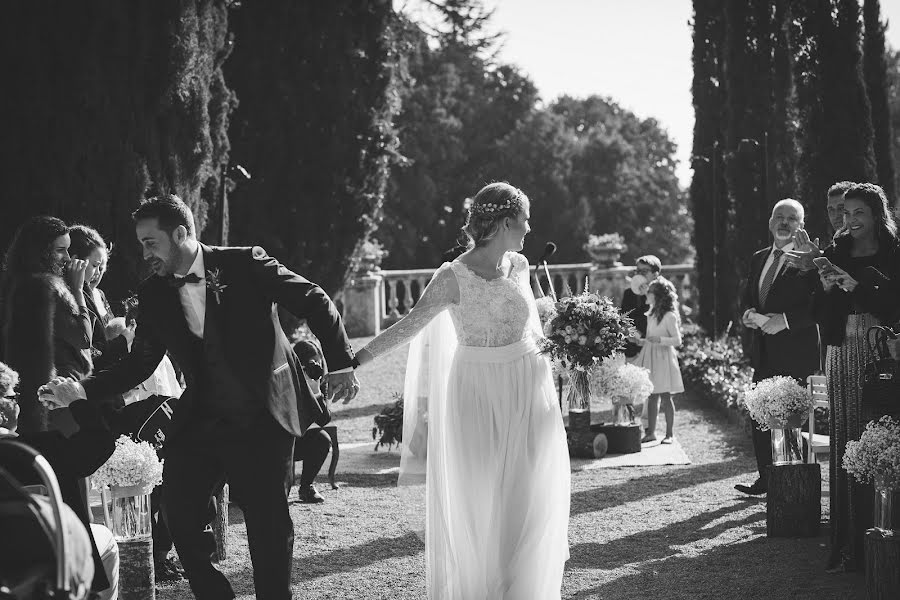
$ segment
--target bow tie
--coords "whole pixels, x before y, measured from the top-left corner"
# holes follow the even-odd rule
[[[186,284],[196,284],[201,282],[203,279],[194,273],[190,273],[183,277],[178,277],[174,275],[167,276],[167,282],[171,287],[180,288]]]

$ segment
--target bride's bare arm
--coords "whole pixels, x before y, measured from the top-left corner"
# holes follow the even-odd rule
[[[361,366],[380,356],[388,353],[408,342],[440,313],[451,305],[459,302],[459,287],[454,273],[449,263],[444,263],[437,271],[410,312],[399,321],[372,340],[355,355]]]

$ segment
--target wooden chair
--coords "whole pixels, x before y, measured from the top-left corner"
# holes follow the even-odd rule
[[[830,454],[830,437],[826,434],[819,434],[815,432],[815,409],[820,407],[829,408],[826,380],[825,376],[817,375],[812,375],[807,378],[807,383],[808,389],[812,396],[814,403],[808,414],[808,431],[801,434],[806,441],[807,449],[807,463],[812,463],[817,462],[817,454]]]

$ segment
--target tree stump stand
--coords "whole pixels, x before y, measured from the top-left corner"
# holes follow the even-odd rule
[[[117,540],[119,552],[119,599],[124,600],[155,600],[155,576],[151,537],[147,536],[146,538],[130,540]]]
[[[592,426],[592,430],[605,435],[608,441],[608,445],[607,452],[611,454],[623,454],[636,453],[641,451],[642,426],[640,424],[624,425],[604,424]]]
[[[229,488],[227,482],[216,495],[215,500],[216,513],[212,525],[215,544],[215,552],[213,558],[214,562],[221,562],[227,558],[227,543],[229,524],[228,516],[229,504]]]
[[[569,421],[567,429],[567,440],[570,456],[577,458],[594,458],[594,449],[593,442],[597,434],[592,431],[590,425],[591,414],[589,410],[569,410]]]
[[[874,529],[869,529],[865,535],[866,575],[866,600],[892,600],[900,598],[900,536],[884,536],[881,531]]]
[[[820,465],[816,463],[790,465],[768,466],[767,479],[768,484],[766,529],[767,537],[813,537],[818,535],[821,516],[821,478]]]

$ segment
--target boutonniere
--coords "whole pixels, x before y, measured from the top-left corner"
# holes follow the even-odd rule
[[[220,294],[228,287],[227,284],[222,283],[221,278],[220,271],[217,267],[217,269],[206,271],[207,279],[206,288],[215,295],[216,303],[220,305]]]

